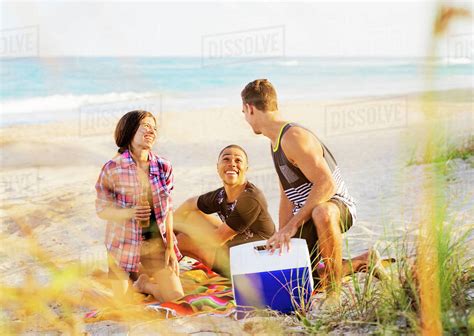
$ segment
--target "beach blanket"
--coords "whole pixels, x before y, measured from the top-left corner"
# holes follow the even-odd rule
[[[105,320],[112,320],[119,321],[123,319],[123,316],[137,316],[140,318],[147,316],[154,319],[163,319],[186,316],[202,315],[223,316],[230,316],[235,313],[239,313],[238,308],[246,312],[248,307],[236,307],[233,294],[231,281],[217,274],[201,263],[189,257],[185,257],[180,263],[180,278],[183,288],[185,294],[182,298],[172,301],[160,303],[154,300],[152,296],[146,296],[141,294],[135,293],[139,298],[136,304],[125,304],[118,307],[110,307],[92,310],[85,315],[84,319],[86,323],[90,323]],[[383,267],[387,267],[396,260],[388,257],[388,259],[380,259]],[[346,276],[342,282],[349,282],[352,280],[351,276]]]
[[[235,304],[230,280],[215,273],[211,270],[201,263],[190,258],[185,257],[180,263],[180,278],[182,283],[185,296],[177,300],[161,303],[154,301],[150,301],[151,296],[147,296],[143,295],[140,303],[134,305],[128,304],[121,307],[109,307],[95,310],[88,312],[85,316],[85,322],[88,323],[104,320],[120,320],[126,310],[131,314],[141,310],[151,312],[156,312],[156,318],[168,318],[195,315],[204,314],[209,315],[228,316],[235,311]]]

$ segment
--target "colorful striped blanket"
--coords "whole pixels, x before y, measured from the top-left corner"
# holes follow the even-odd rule
[[[212,271],[203,264],[192,259],[185,257],[180,263],[180,277],[185,294],[185,296],[177,300],[161,303],[154,301],[147,301],[151,296],[148,297],[142,296],[142,302],[136,305],[118,308],[109,307],[98,309],[88,312],[85,316],[85,323],[97,322],[103,320],[121,320],[123,315],[123,310],[129,310],[135,312],[142,310],[143,311],[158,313],[156,318],[166,318],[186,316],[203,314],[210,315],[228,316],[235,311],[235,304],[230,280],[222,277]]]

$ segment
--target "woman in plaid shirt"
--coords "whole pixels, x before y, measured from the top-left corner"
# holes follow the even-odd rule
[[[174,185],[171,163],[150,151],[156,139],[156,120],[152,113],[144,111],[132,111],[125,114],[118,123],[115,130],[115,141],[119,149],[117,155],[103,166],[96,185],[97,196],[96,210],[99,217],[107,221],[105,243],[110,261],[109,274],[113,279],[119,276],[121,293],[128,287],[128,276],[135,280],[138,272],[142,273],[135,286],[139,291],[150,294],[160,301],[169,301],[183,296],[183,290],[179,278],[179,261],[182,256],[176,244],[176,239],[173,233],[173,218],[171,194]],[[149,276],[153,277],[155,281],[151,282]]]

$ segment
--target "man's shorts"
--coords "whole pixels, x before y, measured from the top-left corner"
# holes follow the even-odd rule
[[[306,240],[310,256],[313,272],[313,277],[317,279],[317,272],[316,268],[318,263],[320,259],[318,244],[318,236],[316,228],[312,218],[302,225],[298,231],[292,238],[302,238]],[[339,222],[342,233],[346,232],[353,224],[352,215],[349,210],[346,204],[338,199],[333,198],[328,201],[337,205],[340,211],[340,220]]]

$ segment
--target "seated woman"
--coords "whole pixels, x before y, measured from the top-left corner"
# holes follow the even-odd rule
[[[114,279],[115,295],[123,295],[128,287],[128,277],[136,276],[140,265],[143,272],[154,277],[156,283],[151,283],[145,275],[139,291],[153,295],[159,301],[173,300],[184,295],[179,278],[178,258],[183,258],[176,245],[173,229],[173,214],[170,194],[173,188],[173,174],[170,162],[154,154],[151,150],[156,138],[156,120],[152,113],[144,111],[132,111],[125,114],[119,121],[115,130],[115,141],[118,148],[118,154],[104,165],[96,184],[97,197],[96,208],[99,217],[107,221],[105,244],[108,252],[110,262],[109,276]]]
[[[244,149],[237,145],[229,145],[222,150],[218,156],[217,171],[224,186],[200,196],[187,199],[175,212],[175,218],[176,230],[180,232],[177,236],[179,248],[183,254],[199,260],[221,275],[230,277],[229,256],[229,248],[233,246],[254,241],[265,240],[274,234],[275,226],[268,211],[266,199],[261,191],[254,185],[246,179],[246,173],[248,169],[248,158]],[[215,212],[218,216],[213,215]]]

